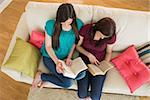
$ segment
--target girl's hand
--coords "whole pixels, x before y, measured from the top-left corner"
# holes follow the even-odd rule
[[[56,65],[56,71],[59,73],[63,73],[64,71],[64,69],[62,64],[59,60]]]
[[[72,64],[72,60],[69,58],[66,59],[66,64],[67,66],[71,66]]]
[[[90,53],[88,56],[89,60],[92,64],[94,64],[98,66],[100,63],[93,54]]]

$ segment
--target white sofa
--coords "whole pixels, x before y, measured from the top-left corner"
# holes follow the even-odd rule
[[[80,18],[85,24],[96,21],[104,17],[110,17],[114,19],[116,23],[117,27],[117,40],[114,46],[113,51],[113,57],[119,54],[119,51],[121,51],[128,47],[129,45],[134,44],[137,46],[150,40],[150,25],[147,23],[150,22],[150,16],[149,12],[135,11],[122,9],[114,8],[108,8],[99,6],[85,5],[73,4],[78,18]],[[3,67],[3,65],[8,59],[11,53],[13,48],[16,41],[16,36],[21,37],[22,39],[27,41],[29,37],[29,33],[33,30],[39,30],[44,31],[45,22],[49,19],[51,19],[55,18],[57,8],[61,4],[57,3],[49,3],[33,2],[29,2],[26,7],[25,10],[20,19],[11,41],[8,49],[1,67],[1,71],[5,73],[11,77],[15,80],[20,82],[24,82],[30,84],[32,83],[33,79],[25,75],[20,72]],[[131,94],[129,89],[122,77],[116,69],[117,68],[114,68],[108,72],[104,85],[103,90],[103,92],[108,93],[112,93],[123,94],[141,96],[150,96],[150,82],[147,83],[143,85],[132,94]],[[39,65],[39,69],[41,69],[45,72],[48,72],[46,68],[45,68],[41,58],[41,61]],[[61,88],[51,83],[47,83],[46,87],[57,88]],[[77,89],[76,83],[75,83],[69,88],[72,89]]]

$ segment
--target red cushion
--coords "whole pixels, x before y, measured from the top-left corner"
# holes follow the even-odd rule
[[[150,71],[147,67],[141,60],[139,57],[134,45],[131,46],[122,53],[116,57],[112,59],[112,62],[118,70],[125,80],[127,84],[130,89],[131,93],[132,93],[143,84],[149,81],[150,81]]]
[[[44,35],[42,32],[35,31],[31,31],[33,32],[31,33],[29,42],[35,46],[40,49],[42,46],[43,45],[45,36]]]

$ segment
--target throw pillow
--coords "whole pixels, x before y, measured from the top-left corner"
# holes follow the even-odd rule
[[[23,40],[19,38],[17,38],[16,41],[15,45],[11,54],[9,58],[5,64],[4,63],[4,67],[5,67],[21,72],[25,74],[26,75],[31,76],[29,77],[34,77],[35,73],[37,69],[40,58],[40,52],[37,48],[33,46],[29,43],[28,43]]]
[[[44,33],[37,31],[32,31],[31,35],[30,36],[29,42],[33,45],[40,49],[42,46],[44,42],[45,37],[44,34]]]
[[[150,68],[150,41],[146,43],[141,45],[142,46],[137,47],[137,49],[136,49],[140,57],[145,64]]]
[[[150,71],[147,66],[143,63],[139,57],[134,45],[133,45],[131,46],[122,53],[116,57],[112,59],[112,62],[123,77],[125,80],[127,84],[130,89],[131,93],[132,93],[141,86],[143,86],[141,85],[149,81],[150,81]]]

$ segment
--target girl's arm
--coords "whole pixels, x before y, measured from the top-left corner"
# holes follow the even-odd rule
[[[112,52],[113,45],[108,44],[106,50],[105,60],[109,62],[111,60]]]
[[[66,60],[66,65],[71,66],[72,62],[71,63],[72,60],[71,59],[76,45],[74,44]]]
[[[45,42],[46,50],[48,54],[54,62],[56,65],[56,71],[59,73],[63,73],[64,68],[63,68],[62,64],[59,60],[55,54],[53,49],[52,46],[52,37],[50,37],[46,32]]]
[[[72,47],[72,48],[67,58],[70,59],[72,58],[73,53],[75,49],[76,44],[75,46],[75,43]]]
[[[98,65],[99,63],[99,62],[93,54],[92,54],[86,50],[81,46],[83,42],[84,37],[80,36],[80,39],[76,47],[78,51],[88,57],[88,58],[90,62],[95,64]]]
[[[58,59],[54,52],[54,51],[52,47],[52,37],[47,34],[47,32],[45,32],[46,34],[45,38],[45,42],[46,50],[48,54],[55,63],[56,65],[58,63]]]
[[[90,52],[87,51],[81,46],[83,42],[84,37],[83,37],[79,35],[80,39],[76,47],[77,50],[81,53],[88,57],[89,54],[90,56]]]

